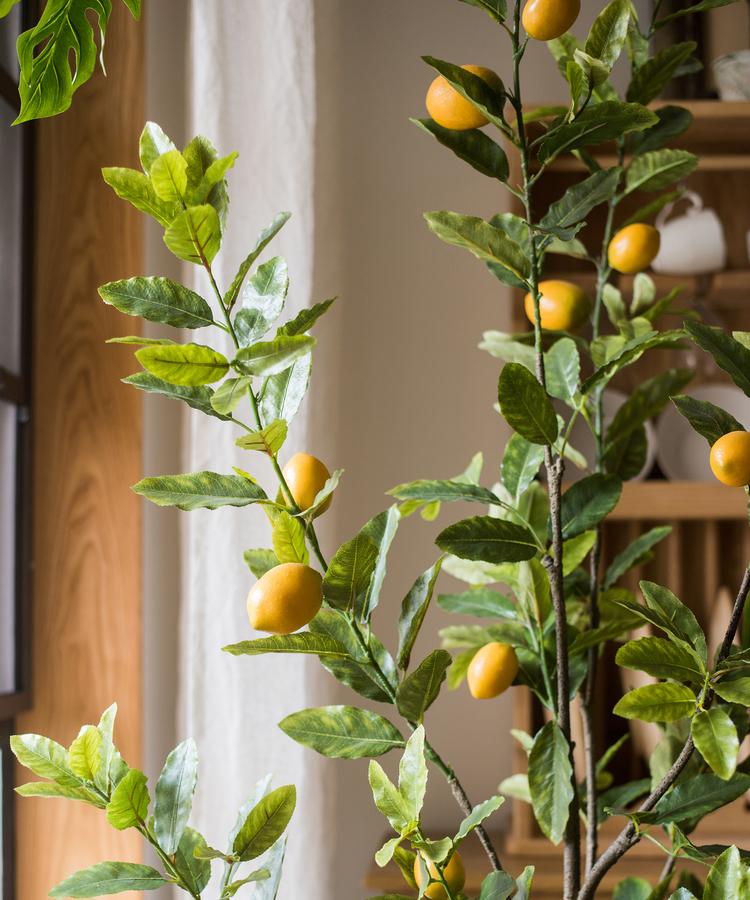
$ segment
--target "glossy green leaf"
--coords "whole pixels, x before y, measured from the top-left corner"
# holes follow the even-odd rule
[[[127,201],[139,211],[151,216],[163,227],[167,227],[181,210],[178,204],[165,202],[158,197],[149,178],[143,172],[123,167],[106,167],[102,169],[103,179],[115,192],[119,198]]]
[[[355,607],[366,595],[378,556],[378,549],[366,534],[360,532],[357,536],[341,546],[330,560],[323,582],[323,590],[326,601],[337,609],[352,611]]]
[[[412,819],[411,813],[406,800],[398,789],[391,781],[383,769],[374,759],[369,762],[368,775],[369,782],[376,807],[386,817],[393,828],[400,834]],[[379,865],[385,864],[384,857],[380,854],[376,859]],[[392,845],[390,849],[390,857],[391,859],[396,845]]]
[[[163,154],[175,149],[175,145],[158,124],[149,120],[144,127],[139,139],[139,154],[144,173],[149,174],[155,160]]]
[[[122,379],[125,384],[129,384],[145,392],[158,394],[173,399],[181,400],[191,407],[205,414],[223,419],[227,417],[214,408],[212,404],[213,390],[205,386],[192,386],[176,385],[157,377],[149,372],[142,371]]]
[[[495,89],[479,76],[455,64],[429,56],[424,56],[423,60],[445,78],[458,94],[471,104],[487,119],[501,129],[507,129],[503,120],[504,93]]]
[[[697,663],[695,656],[680,646],[664,638],[647,636],[626,643],[618,651],[616,657],[617,664],[626,668],[640,670],[659,678],[671,679],[682,682],[689,682],[695,684],[702,684],[705,673]]]
[[[266,333],[281,313],[289,287],[289,278],[286,261],[280,257],[275,257],[266,263],[262,264],[240,290],[239,298],[241,306],[235,317],[235,330],[242,347],[248,347]]]
[[[253,884],[257,887],[259,883],[267,882],[272,876],[268,869],[264,867],[253,872],[249,876],[229,883],[225,888],[220,898],[230,898],[235,896],[240,888],[249,884]],[[270,895],[272,899],[275,898],[275,891]]]
[[[211,861],[205,858],[208,848],[205,838],[198,832],[188,826],[184,831],[175,855],[175,868],[186,886],[197,895],[201,895],[211,878]]]
[[[311,307],[302,310],[291,320],[283,325],[279,330],[282,334],[293,335],[307,333],[321,316],[325,314],[335,301],[335,297],[315,304]]]
[[[736,727],[726,710],[720,707],[715,707],[707,710],[700,710],[693,718],[691,724],[691,734],[696,747],[713,771],[725,781],[733,776],[736,768],[739,749],[739,741]]]
[[[663,194],[639,208],[627,219],[622,224],[623,228],[631,224],[641,222],[647,222],[651,220],[664,208],[671,203],[681,198],[683,190],[679,188]]]
[[[497,504],[498,500],[497,496],[490,491],[478,485],[448,480],[420,480],[395,486],[388,493],[400,500],[419,500],[425,502],[431,502],[435,501],[444,502],[458,501],[477,502],[489,505]]]
[[[663,48],[636,69],[627,91],[627,100],[647,104],[659,97],[666,86],[673,78],[677,72],[690,58],[697,46],[695,42],[676,43]]]
[[[351,659],[349,652],[344,646],[332,638],[324,635],[307,632],[298,632],[290,635],[274,635],[267,637],[238,643],[222,647],[224,651],[236,656],[245,655],[252,656],[270,653],[301,654],[309,654],[321,657],[331,657],[339,659]]]
[[[469,250],[477,258],[506,270],[522,283],[529,276],[529,263],[526,255],[518,244],[508,238],[504,232],[480,218],[462,215],[446,211],[426,212],[425,218],[430,229],[442,240],[449,244]]]
[[[575,342],[570,338],[565,337],[557,340],[545,355],[546,386],[548,393],[552,396],[565,401],[571,404],[578,391],[580,376],[580,357]]]
[[[569,814],[569,808],[574,795],[571,780],[573,775],[571,766],[569,745],[556,723],[548,722],[535,737],[534,744],[529,755],[528,772],[529,789],[536,819],[543,832],[554,845],[560,844],[565,831]]]
[[[693,429],[706,439],[711,447],[722,435],[735,431],[745,431],[744,427],[729,413],[717,406],[707,401],[683,395],[672,397],[672,401],[680,412],[689,422]]]
[[[494,871],[482,881],[479,900],[505,900],[513,895],[516,890],[517,885],[513,878],[507,873],[503,871]]]
[[[574,121],[559,126],[550,130],[539,146],[539,157],[542,162],[548,163],[563,153],[568,153],[581,148],[597,145],[618,138],[624,134],[649,128],[657,122],[655,114],[641,105],[616,101],[607,101],[587,108]]]
[[[19,786],[14,789],[17,794],[22,797],[53,799],[70,799],[88,803],[99,808],[105,808],[106,804],[99,795],[92,790],[85,787],[66,787],[50,782],[34,781]]]
[[[266,506],[265,511],[272,526],[272,540],[274,551],[279,563],[298,563],[307,564],[309,560],[309,553],[307,549],[305,529],[299,519],[293,516],[284,509],[272,506]]]
[[[703,894],[703,900],[724,900],[731,897],[742,898],[750,889],[750,879],[747,868],[742,862],[738,848],[733,846],[724,851],[716,861],[707,876]]]
[[[49,779],[63,787],[76,788],[86,787],[84,780],[74,774],[69,765],[67,751],[59,744],[43,736],[33,734],[13,735],[10,740],[10,747],[18,762],[40,777]]]
[[[158,344],[144,347],[136,352],[136,357],[144,368],[157,377],[172,384],[192,387],[213,383],[226,376],[229,366],[228,361],[224,355],[207,346],[195,344]]]
[[[242,861],[248,861],[257,858],[271,848],[286,830],[296,807],[296,788],[292,785],[280,787],[263,797],[249,813],[234,839],[232,847],[234,853]]]
[[[681,684],[664,683],[646,685],[628,692],[615,706],[613,712],[617,715],[630,719],[638,719],[648,722],[669,722],[692,715],[696,706],[696,697],[691,689]]]
[[[721,7],[732,4],[733,0],[701,0],[701,2],[685,4],[681,8],[658,19],[655,24],[655,29],[660,29],[674,20],[682,16],[694,14]]]
[[[487,331],[482,334],[484,339],[479,343],[479,348],[508,363],[514,362],[523,365],[528,369],[533,372],[535,365],[535,354],[533,346],[515,339],[516,335],[503,332],[493,331]]]
[[[557,418],[548,395],[536,379],[523,365],[516,363],[509,363],[504,366],[499,379],[498,394],[501,413],[511,427],[524,438],[532,443],[543,445],[553,445],[558,435],[558,427]]]
[[[707,653],[705,636],[692,611],[686,606],[669,590],[652,582],[642,581],[640,587],[647,605],[668,626],[665,630],[681,639],[687,646],[695,651],[704,662],[707,660]]]
[[[488,589],[473,589],[460,594],[442,595],[438,597],[438,605],[447,611],[455,614],[468,615],[484,618],[514,618],[516,611],[515,604],[508,598],[494,590]]]
[[[452,662],[452,656],[444,650],[435,650],[426,657],[413,672],[408,675],[400,684],[396,696],[397,707],[399,711],[408,721],[421,722],[425,713],[438,696],[448,668]]]
[[[484,10],[491,18],[498,22],[503,22],[507,14],[507,5],[506,0],[462,0],[460,1]]]
[[[127,280],[111,282],[100,287],[98,291],[104,302],[127,314],[179,328],[198,328],[213,324],[213,316],[210,308],[204,299],[194,292],[167,278],[157,277],[136,277]]]
[[[563,548],[563,575],[566,577],[574,572],[583,562],[595,544],[597,535],[595,530],[583,532],[572,539],[564,541]]]
[[[130,769],[116,787],[113,792],[106,809],[107,820],[112,827],[119,830],[130,828],[146,821],[150,802],[146,776],[137,769]]]
[[[68,763],[74,774],[86,781],[93,782],[103,766],[102,751],[102,735],[92,724],[83,727],[71,745],[68,752]]]
[[[731,677],[716,682],[714,686],[715,691],[720,697],[728,702],[738,704],[746,707],[750,707],[750,677]]]
[[[479,560],[491,563],[518,562],[535,556],[539,548],[534,535],[525,527],[489,516],[480,516],[462,520],[446,528],[438,535],[436,542],[440,549],[463,559]]]
[[[221,242],[221,226],[218,213],[210,203],[186,208],[175,217],[165,231],[164,242],[168,249],[179,259],[201,265],[210,264],[218,252]]]
[[[49,896],[55,898],[97,898],[103,895],[109,895],[129,891],[155,890],[168,884],[162,875],[150,866],[132,863],[114,862],[104,862],[75,873],[53,888]]]
[[[615,476],[596,473],[572,484],[562,496],[561,515],[562,538],[566,540],[596,527],[615,507],[619,501],[623,483]]]
[[[581,393],[588,395],[594,388],[606,385],[616,373],[640,359],[644,352],[655,348],[674,344],[686,335],[680,330],[660,332],[649,330],[623,342],[613,354],[600,364],[598,369],[583,382],[581,389]]]
[[[405,746],[399,731],[387,720],[378,714],[351,706],[328,706],[303,710],[286,717],[280,724],[281,729],[294,740],[315,750],[322,755],[335,758],[350,758],[377,757],[392,749]]]
[[[688,151],[671,149],[661,149],[635,157],[627,172],[626,179],[626,195],[635,191],[655,191],[665,188],[686,177],[694,171],[698,164],[698,157]]]
[[[413,123],[429,134],[435,137],[437,141],[482,174],[505,183],[509,175],[509,163],[505,151],[487,135],[479,129],[460,131],[444,128],[431,119],[410,119]]]
[[[176,148],[157,157],[153,162],[150,172],[150,177],[155,192],[160,199],[166,202],[180,202],[184,199],[187,188],[187,162],[182,154]]]
[[[242,400],[248,397],[248,391],[252,385],[252,378],[245,376],[225,379],[215,390],[210,399],[210,404],[213,410],[223,416],[230,416]]]
[[[244,374],[249,375],[264,376],[275,375],[291,367],[296,360],[310,353],[316,342],[315,338],[307,335],[277,337],[270,341],[256,343],[239,351],[233,361],[233,365]]]
[[[737,773],[727,782],[712,774],[699,774],[684,782],[678,784],[660,800],[652,812],[639,814],[639,819],[649,824],[661,825],[671,823],[692,822],[701,818],[714,810],[726,805],[739,797],[750,788],[750,776]]]
[[[689,321],[684,324],[686,329],[695,342],[705,351],[711,354],[718,366],[728,373],[737,386],[748,396],[750,396],[750,350],[725,332],[720,328],[708,326],[698,322]]]
[[[613,894],[612,900],[650,900],[652,892],[650,883],[640,878],[633,876],[629,876],[618,883]]]
[[[277,374],[265,377],[259,398],[259,404],[263,421],[271,421],[275,419],[282,419],[290,423],[296,414],[308,388],[312,364],[312,354],[306,354],[297,360],[292,366]]]
[[[544,459],[544,446],[529,442],[518,433],[514,433],[510,438],[506,446],[502,462],[502,479],[505,487],[513,497],[516,503],[525,492],[538,473]]]
[[[224,304],[230,309],[234,306],[245,279],[253,265],[265,248],[284,226],[291,216],[290,212],[280,212],[260,233],[252,250],[241,264],[237,273],[224,297]]]
[[[584,49],[586,53],[600,60],[611,70],[624,48],[632,8],[630,0],[612,0],[598,15],[591,27]]]
[[[400,521],[400,514],[398,506],[394,504],[387,510],[374,517],[363,526],[362,533],[369,538],[376,549],[377,554],[367,588],[364,594],[359,596],[355,603],[355,613],[359,621],[368,623],[373,612],[379,603],[381,590],[386,576],[388,554]]]
[[[188,739],[177,746],[168,756],[156,785],[154,815],[154,833],[163,851],[169,855],[176,852],[190,816],[194,791],[197,781],[198,756],[195,741]]]
[[[651,551],[654,546],[666,538],[671,533],[672,528],[668,526],[660,526],[652,529],[638,537],[614,558],[606,570],[602,584],[603,589],[606,590],[614,586],[618,580],[632,568],[639,566],[652,557]]]
[[[224,475],[205,471],[190,474],[170,476],[161,476],[143,479],[133,487],[134,491],[159,506],[175,506],[183,510],[190,510],[203,508],[214,509],[224,506],[246,506],[268,498],[261,488],[247,479],[236,475]]]
[[[275,456],[282,447],[287,437],[287,423],[282,420],[275,420],[260,431],[246,433],[235,440],[235,444],[242,449],[266,453],[270,456]]]
[[[410,821],[418,821],[421,813],[426,792],[428,774],[425,756],[425,737],[424,728],[420,725],[415,730],[407,742],[403,756],[399,764],[399,792],[405,801]]]
[[[470,814],[463,819],[457,832],[453,839],[455,845],[461,841],[495,812],[505,802],[505,798],[501,796],[495,795],[487,800],[474,806]]]
[[[431,601],[437,579],[441,569],[442,559],[437,562],[418,577],[402,602],[398,623],[398,634],[399,638],[397,660],[399,668],[404,669],[408,668],[411,654],[413,647],[422,625]]]

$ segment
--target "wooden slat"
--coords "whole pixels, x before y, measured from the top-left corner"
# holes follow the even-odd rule
[[[729,488],[709,482],[686,482],[647,481],[637,483],[629,482],[625,484],[620,502],[611,515],[611,520],[646,519],[663,521],[668,520],[743,519],[746,514],[746,496],[742,490]]]
[[[141,540],[140,503],[128,487],[140,477],[141,416],[139,395],[119,382],[134,366],[128,349],[104,345],[105,338],[122,332],[121,316],[97,297],[98,284],[142,272],[142,225],[140,215],[115,198],[100,178],[102,165],[137,165],[137,139],[143,123],[143,25],[134,23],[121,3],[114,9],[107,40],[107,79],[100,74],[77,93],[71,111],[39,125],[37,147],[34,334],[34,547],[33,708],[17,721],[17,730],[40,732],[69,743],[82,723],[93,722],[114,699],[121,705],[115,737],[126,759],[137,765],[141,754]],[[17,897],[27,900],[45,897],[53,885],[76,869],[107,859],[139,860],[142,851],[137,833],[113,831],[102,813],[78,803],[17,800]],[[18,770],[19,780],[28,780],[28,772]]]

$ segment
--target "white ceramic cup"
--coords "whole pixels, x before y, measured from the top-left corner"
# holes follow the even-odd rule
[[[665,274],[682,275],[695,275],[721,271],[726,267],[727,249],[723,226],[714,210],[704,208],[702,198],[694,192],[686,192],[684,198],[692,204],[686,213],[668,221],[675,204],[668,204],[657,217],[656,224],[661,236],[661,249],[651,265],[654,271]]]
[[[750,49],[745,49],[719,57],[713,64],[714,73],[720,97],[724,101],[750,101]]]

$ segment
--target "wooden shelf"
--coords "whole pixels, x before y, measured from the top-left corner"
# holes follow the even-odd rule
[[[624,486],[621,500],[611,515],[611,520],[628,521],[642,521],[661,520],[665,521],[716,520],[743,520],[747,514],[747,496],[743,490],[730,488],[708,482],[685,482],[655,481],[627,482]]]
[[[728,269],[714,274],[708,284],[707,298],[711,306],[719,308],[726,306],[734,308],[736,304],[741,302],[743,310],[747,308],[747,299],[750,292],[750,268],[746,269]],[[559,257],[561,265],[555,265],[557,258],[548,257],[545,272],[545,279],[557,278],[574,281],[591,294],[595,292],[596,274],[590,268],[578,270],[566,265],[567,258]],[[675,288],[683,288],[683,297],[688,299],[698,293],[699,283],[699,276],[663,274],[648,271],[656,286],[658,296],[664,296]],[[626,296],[632,294],[634,276],[620,276],[618,285]]]

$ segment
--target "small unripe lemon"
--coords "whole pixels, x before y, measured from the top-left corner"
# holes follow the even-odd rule
[[[735,431],[724,435],[713,444],[710,453],[710,466],[716,478],[725,485],[737,487],[750,484],[750,433],[743,431]]]
[[[465,882],[465,868],[458,851],[454,851],[443,871],[443,876],[451,891],[455,895],[463,889]],[[443,885],[439,884],[432,884],[426,888],[424,896],[430,900],[447,900],[447,895]],[[421,888],[423,878],[418,856],[415,860],[414,869],[414,877],[417,885]],[[434,863],[425,860],[429,872],[432,878],[437,879],[438,873]]]
[[[574,331],[585,322],[590,312],[590,302],[584,291],[573,283],[561,280],[547,280],[539,283],[540,299],[540,320],[542,329],[556,331]],[[524,306],[527,318],[533,325],[535,318],[533,295],[529,293],[525,297]]]
[[[610,266],[617,271],[624,274],[636,274],[648,268],[658,254],[661,240],[659,231],[653,226],[641,223],[634,223],[618,231],[610,243],[608,250],[608,257]]]
[[[453,130],[468,130],[482,127],[490,121],[467,100],[457,92],[443,76],[437,76],[431,84],[426,95],[426,108],[431,118],[442,127]],[[487,68],[474,65],[463,65],[462,68],[481,78],[491,87],[498,90],[503,86],[497,74]]]
[[[250,590],[247,600],[247,612],[251,627],[258,630],[278,634],[290,634],[308,624],[318,612],[322,603],[322,577],[317,571],[302,563],[283,563],[273,568],[263,575]]]
[[[498,696],[508,689],[513,682],[517,674],[519,666],[517,657],[513,647],[497,642],[492,642],[482,647],[472,659],[467,672],[467,680],[470,692],[475,699],[490,699]]]
[[[580,12],[581,4],[580,0],[528,0],[524,8],[522,18],[523,27],[531,38],[541,41],[548,41],[558,38],[570,29],[575,22]]]
[[[326,466],[316,457],[306,453],[299,452],[294,454],[283,468],[283,474],[291,492],[293,498],[299,509],[303,511],[311,507],[317,495],[330,477],[330,473]],[[315,515],[320,515],[328,509],[332,501],[331,494]]]

